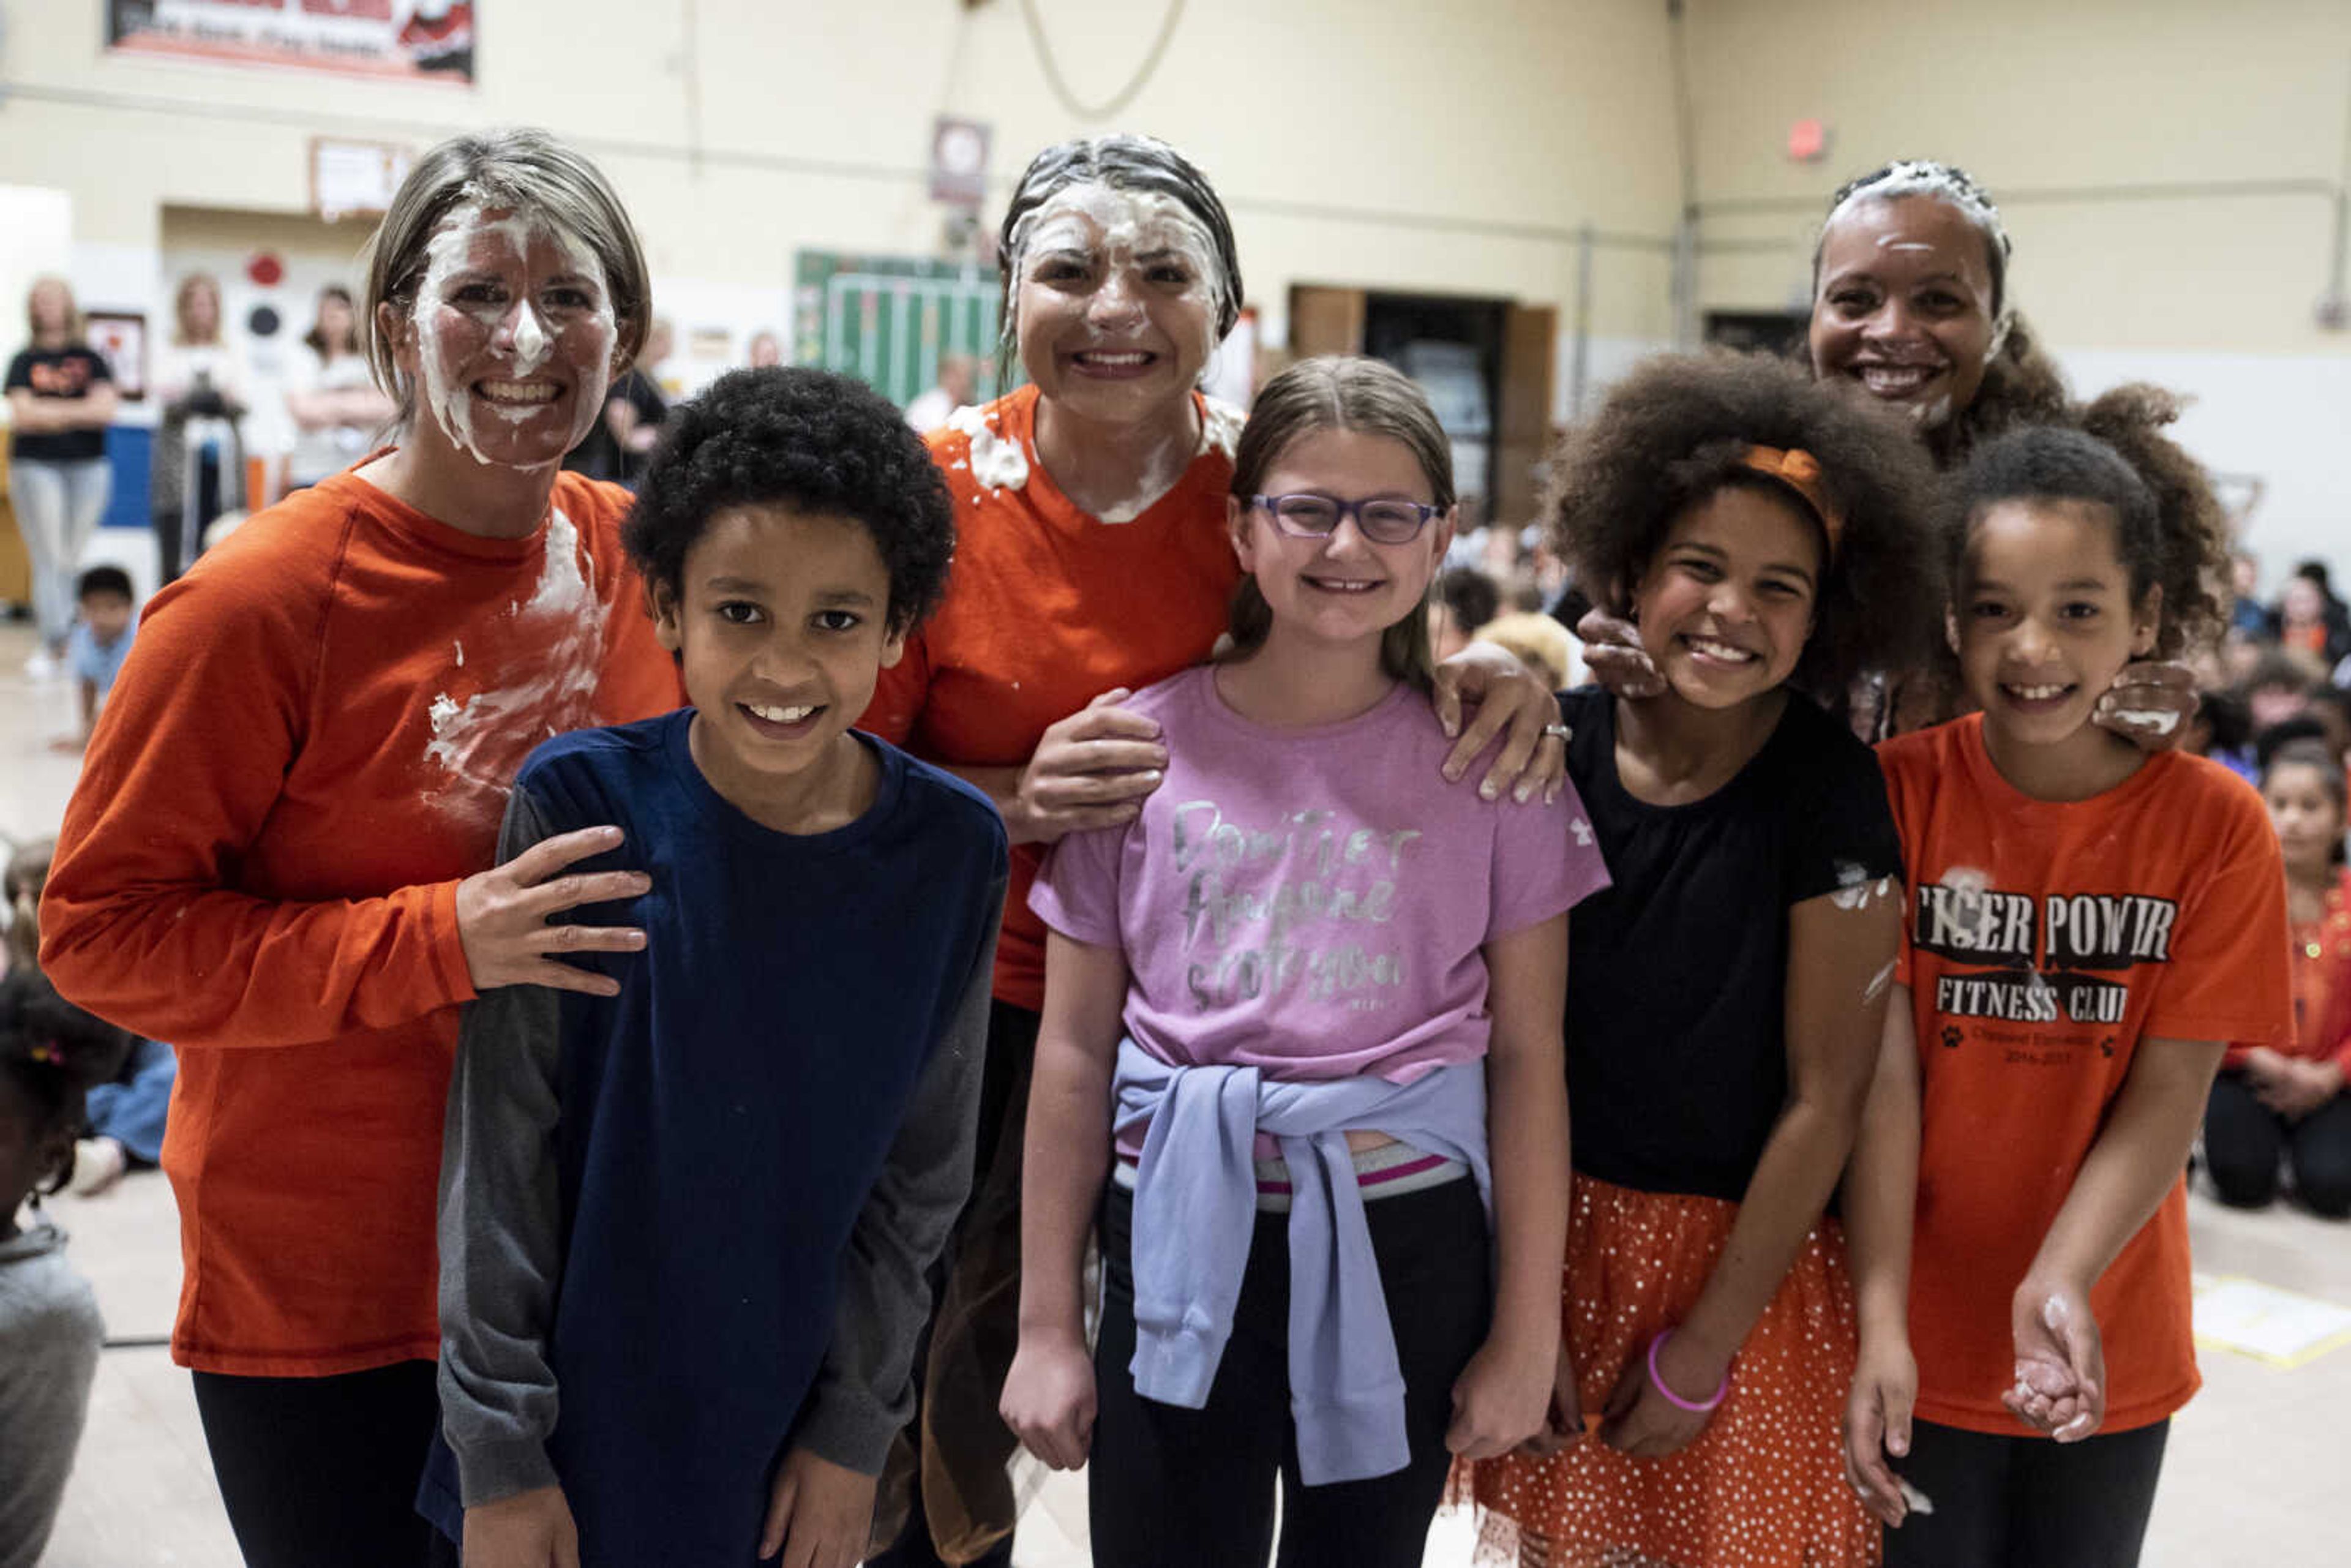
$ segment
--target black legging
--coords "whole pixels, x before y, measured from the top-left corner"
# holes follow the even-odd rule
[[[2277,1197],[2281,1156],[2291,1164],[2299,1197],[2314,1212],[2330,1219],[2351,1216],[2351,1092],[2342,1092],[2297,1122],[2289,1122],[2260,1103],[2246,1074],[2235,1071],[2221,1073],[2211,1089],[2204,1127],[2204,1152],[2218,1193],[2224,1203],[2241,1207],[2265,1207]]]
[[[1980,1434],[1923,1421],[1915,1421],[1911,1450],[1898,1465],[1905,1479],[1930,1501],[1931,1513],[1914,1512],[1900,1528],[1886,1531],[1886,1568],[2133,1568],[2137,1563],[2168,1437],[2168,1421],[2063,1445],[2046,1437]]]
[[[417,1513],[414,1501],[430,1439],[439,1414],[434,1362],[412,1361],[377,1369],[319,1378],[264,1377],[194,1373],[198,1410],[229,1520],[248,1568],[456,1568],[458,1552]]]
[[[1182,1568],[1265,1563],[1273,1546],[1276,1477],[1280,1477],[1281,1535],[1276,1568],[1418,1568],[1452,1458],[1442,1442],[1452,1415],[1452,1386],[1489,1332],[1491,1312],[1489,1228],[1475,1183],[1466,1178],[1369,1203],[1365,1210],[1404,1380],[1410,1464],[1393,1475],[1308,1488],[1301,1484],[1288,1364],[1289,1273],[1286,1214],[1258,1216],[1232,1330],[1203,1409],[1183,1409],[1138,1396],[1128,1369],[1136,1344],[1131,1259],[1133,1195],[1113,1185],[1102,1206],[1103,1305],[1095,1360],[1098,1412],[1088,1469],[1092,1544],[1097,1568]]]

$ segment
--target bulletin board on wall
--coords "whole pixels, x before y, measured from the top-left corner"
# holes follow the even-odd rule
[[[793,361],[858,377],[903,406],[936,383],[938,361],[948,353],[967,353],[980,361],[978,397],[983,401],[997,394],[995,364],[999,286],[997,273],[972,264],[803,250],[796,256]]]

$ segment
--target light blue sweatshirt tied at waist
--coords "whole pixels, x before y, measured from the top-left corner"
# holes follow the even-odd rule
[[[1193,1410],[1204,1406],[1231,1331],[1258,1211],[1254,1136],[1261,1132],[1278,1140],[1293,1184],[1288,1231],[1290,1284],[1288,1362],[1302,1483],[1322,1485],[1390,1474],[1409,1463],[1402,1375],[1346,1131],[1375,1131],[1469,1167],[1491,1218],[1483,1061],[1443,1066],[1403,1085],[1366,1075],[1322,1082],[1274,1082],[1251,1066],[1169,1066],[1128,1039],[1121,1043],[1114,1080],[1117,1132],[1148,1122],[1135,1183],[1133,1262],[1138,1346],[1129,1367],[1140,1396]]]

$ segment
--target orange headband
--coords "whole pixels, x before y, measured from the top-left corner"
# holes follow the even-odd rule
[[[1845,521],[1844,514],[1831,504],[1821,484],[1822,469],[1816,458],[1802,449],[1783,449],[1750,444],[1740,457],[1744,465],[1776,480],[1796,492],[1810,507],[1823,528],[1829,559],[1834,559],[1840,546]]]

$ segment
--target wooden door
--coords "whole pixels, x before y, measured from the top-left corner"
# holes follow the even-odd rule
[[[1534,520],[1541,499],[1536,470],[1549,452],[1556,339],[1556,312],[1553,308],[1510,305],[1506,308],[1499,396],[1495,420],[1495,494],[1491,509],[1494,519],[1515,528]]]
[[[1367,293],[1363,289],[1323,286],[1292,285],[1290,295],[1290,356],[1294,360],[1326,354],[1359,354],[1363,352]]]

